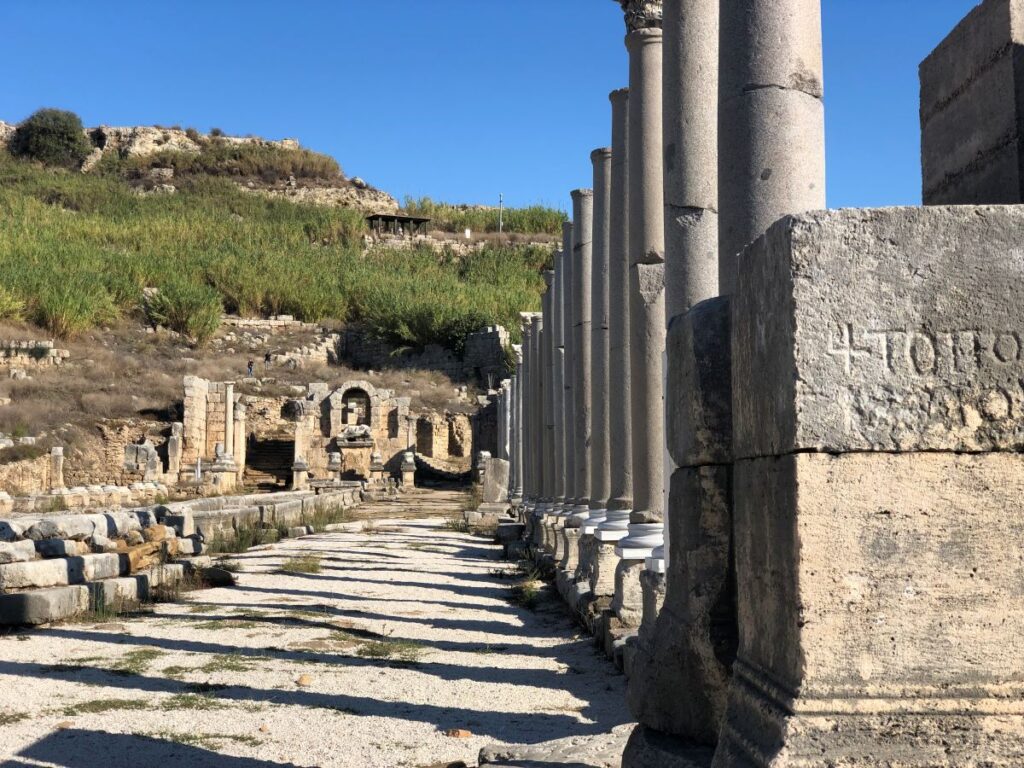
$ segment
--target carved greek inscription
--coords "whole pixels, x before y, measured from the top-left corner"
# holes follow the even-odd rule
[[[993,331],[972,329],[959,329],[936,331],[928,329],[863,328],[854,323],[842,323],[830,333],[827,354],[841,362],[845,374],[850,375],[861,373],[889,373],[923,377],[945,378],[957,374],[995,373],[1012,371],[1024,362],[1024,344],[1021,339],[1021,332],[1014,330]]]
[[[865,327],[854,322],[837,324],[830,332],[826,354],[845,375],[847,386],[840,396],[846,431],[867,431],[873,434],[946,434],[960,446],[977,447],[1007,430],[1016,431],[1024,418],[1024,344],[1021,330],[878,328]]]

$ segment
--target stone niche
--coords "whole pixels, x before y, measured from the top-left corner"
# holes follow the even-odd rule
[[[325,384],[310,384],[296,420],[295,459],[304,463],[313,479],[370,479],[373,453],[380,453],[383,464],[389,473],[400,473],[403,452],[415,443],[414,421],[409,412],[410,398],[396,396],[392,390],[376,388],[366,380],[351,380],[331,391]],[[340,454],[340,465],[331,461],[331,454]]]

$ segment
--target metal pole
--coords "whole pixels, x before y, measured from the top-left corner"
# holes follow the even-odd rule
[[[503,233],[503,194],[499,192],[499,234]]]

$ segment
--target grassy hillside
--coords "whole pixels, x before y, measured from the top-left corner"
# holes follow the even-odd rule
[[[519,311],[538,308],[543,283],[537,271],[549,256],[545,249],[492,247],[464,259],[423,250],[413,252],[380,250],[363,257],[358,243],[364,227],[360,213],[351,210],[303,205],[249,194],[227,179],[198,174],[175,180],[177,194],[140,196],[115,171],[90,174],[47,168],[0,153],[0,317],[22,316],[60,336],[70,336],[141,310],[144,288],[156,287],[164,294],[163,312],[197,318],[220,308],[246,315],[287,313],[306,320],[360,321],[386,339],[414,346],[435,342],[459,349],[466,333],[489,323],[500,323],[517,332]]]

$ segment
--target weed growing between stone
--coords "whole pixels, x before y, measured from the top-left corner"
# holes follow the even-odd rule
[[[313,574],[321,572],[321,561],[320,557],[312,555],[305,555],[284,560],[278,572],[285,573],[311,573]]]

